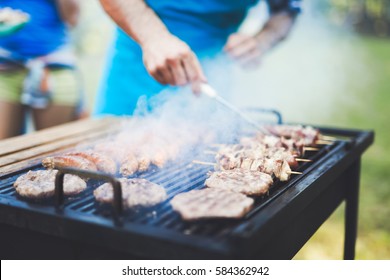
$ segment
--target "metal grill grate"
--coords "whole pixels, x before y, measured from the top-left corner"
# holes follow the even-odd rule
[[[47,259],[53,255],[57,258],[113,258],[129,258],[208,259],[212,258],[269,259],[291,258],[302,246],[342,201],[346,201],[346,225],[345,258],[353,258],[356,235],[359,175],[361,154],[373,143],[374,134],[370,131],[350,130],[330,128],[320,128],[322,133],[342,139],[329,146],[324,146],[320,151],[312,153],[306,157],[312,159],[312,163],[301,163],[299,169],[304,175],[293,176],[287,183],[275,182],[267,196],[256,198],[254,207],[244,218],[237,220],[221,220],[185,222],[172,209],[168,201],[176,194],[194,189],[202,188],[208,172],[213,167],[192,164],[190,159],[175,162],[163,169],[155,169],[143,174],[136,175],[164,186],[168,194],[168,200],[152,208],[128,210],[124,212],[121,226],[115,223],[112,207],[98,205],[95,201],[92,191],[103,182],[90,180],[86,191],[74,197],[65,199],[63,209],[55,207],[54,199],[37,202],[27,202],[17,196],[12,185],[17,177],[29,171],[43,168],[35,163],[27,168],[22,167],[16,172],[0,177],[0,230],[5,238],[0,238],[1,252],[6,255],[23,256],[28,252],[34,254],[29,258],[40,258],[36,255],[42,251],[41,257]],[[212,156],[203,154],[197,160],[212,161]]]
[[[176,195],[180,193],[202,188],[207,177],[207,172],[213,170],[212,166],[205,166],[192,163],[192,161],[184,161],[174,163],[163,169],[159,169],[155,168],[143,174],[138,174],[138,177],[144,178],[153,182],[159,184],[165,188],[169,198],[164,202],[154,207],[144,209],[126,210],[124,213],[124,223],[146,225],[158,228],[163,228],[171,230],[187,235],[196,235],[221,238],[228,235],[242,220],[232,220],[187,222],[183,221],[177,213],[172,210],[169,201]],[[103,183],[95,180],[89,180],[87,190],[80,194],[74,197],[69,197],[65,199],[64,208],[67,212],[72,211],[75,215],[92,216],[95,218],[112,220],[112,207],[107,205],[103,206],[98,204],[95,200],[93,194],[93,190]],[[268,196],[260,197],[255,199],[255,206],[252,211],[247,214],[246,218],[248,218],[257,212],[270,202],[280,194],[298,181],[300,176],[293,176],[287,183],[275,182],[271,188]],[[5,178],[0,178],[0,196],[7,197],[10,201],[15,200],[22,200],[15,192],[13,186],[14,181],[28,170],[23,170]],[[323,147],[320,151],[309,154],[308,158],[312,159],[313,163],[301,163],[298,171],[304,171],[308,169],[331,150],[343,143],[341,142],[329,146]],[[49,207],[54,207],[54,201],[50,199],[49,200],[36,202],[28,202],[30,206],[37,205],[41,205]],[[213,162],[213,157],[205,155],[202,160]],[[32,166],[29,170],[36,170],[43,169],[40,165]]]

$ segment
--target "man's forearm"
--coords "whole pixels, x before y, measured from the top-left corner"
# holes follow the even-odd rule
[[[191,84],[196,91],[196,85],[201,82],[206,80],[200,64],[195,54],[187,44],[175,36],[170,33],[164,24],[154,11],[146,4],[144,0],[99,0],[105,10],[118,25],[131,37],[139,44],[142,49],[143,57],[143,62],[147,71],[154,79],[162,84],[181,85]]]
[[[256,36],[260,44],[264,43],[264,45],[259,46],[265,51],[273,47],[286,38],[290,32],[293,25],[295,21],[295,16],[287,12],[281,12],[271,16],[267,23],[265,24],[263,28]]]
[[[113,20],[130,36],[141,45],[147,42],[148,40],[160,38],[165,34],[169,34],[169,32],[161,20],[150,7],[146,4],[144,0],[100,0],[103,7]]]
[[[57,0],[58,9],[59,9],[61,17],[64,21],[72,27],[76,26],[77,23],[79,18],[80,8],[79,0]]]

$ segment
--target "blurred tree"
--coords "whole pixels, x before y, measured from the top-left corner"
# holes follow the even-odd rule
[[[351,27],[355,28],[358,32],[375,35],[383,37],[390,37],[390,0],[319,0],[316,8],[323,10],[335,24]]]

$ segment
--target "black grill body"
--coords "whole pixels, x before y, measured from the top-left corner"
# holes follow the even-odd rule
[[[268,196],[256,199],[255,208],[242,219],[236,220],[221,220],[185,222],[172,209],[168,201],[177,193],[202,188],[208,172],[212,167],[192,164],[188,162],[177,163],[162,170],[153,170],[141,176],[165,187],[169,197],[167,201],[152,208],[127,210],[121,215],[119,224],[111,207],[97,205],[91,192],[102,182],[90,180],[88,190],[74,198],[65,198],[64,203],[58,207],[54,200],[31,202],[23,200],[16,195],[12,185],[18,176],[28,171],[42,168],[38,164],[27,169],[0,178],[0,258],[5,259],[140,259],[288,259],[292,258],[336,208],[344,201],[346,202],[346,217],[344,259],[353,259],[357,232],[357,219],[358,197],[361,155],[373,142],[373,132],[327,128],[320,128],[322,133],[339,137],[346,140],[336,141],[333,145],[325,146],[318,152],[312,153],[310,157],[314,162],[302,164],[299,170],[304,174],[294,176],[286,183],[275,183]]]

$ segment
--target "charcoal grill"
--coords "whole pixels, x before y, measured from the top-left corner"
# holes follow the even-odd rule
[[[30,202],[18,198],[12,186],[17,177],[30,170],[42,169],[39,163],[42,157],[70,147],[81,141],[94,141],[114,132],[120,122],[114,118],[79,122],[30,135],[0,142],[0,215],[0,258],[5,259],[13,258],[48,259],[134,259],[288,259],[292,258],[336,208],[345,200],[345,232],[344,259],[354,259],[357,230],[358,197],[361,155],[373,142],[374,132],[347,129],[319,128],[322,133],[342,139],[308,155],[314,162],[301,164],[299,170],[304,174],[293,176],[290,181],[274,185],[268,196],[256,199],[255,206],[243,219],[184,222],[172,209],[168,201],[176,194],[194,189],[202,188],[208,172],[213,167],[193,164],[191,160],[179,162],[161,170],[157,169],[139,175],[165,187],[169,197],[167,201],[152,208],[126,210],[98,205],[93,198],[92,190],[102,183],[99,176],[91,177],[88,190],[75,197],[63,198],[60,189],[56,188],[56,199],[40,202]]]

